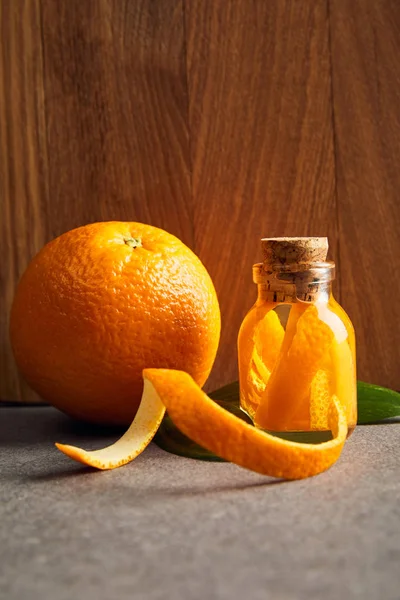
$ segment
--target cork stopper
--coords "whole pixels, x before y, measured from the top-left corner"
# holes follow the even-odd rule
[[[309,265],[313,263],[324,262],[326,261],[328,250],[328,237],[282,237],[280,238],[263,238],[261,241],[264,266],[271,270],[279,269],[290,270],[291,265]]]
[[[324,285],[334,279],[335,269],[334,261],[326,261],[328,250],[328,239],[324,237],[283,237],[281,238],[265,238],[261,240],[263,256],[263,262],[253,265],[253,280],[259,287],[259,297],[279,303],[303,301],[304,302],[314,302]]]

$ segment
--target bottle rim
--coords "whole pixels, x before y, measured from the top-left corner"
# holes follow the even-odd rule
[[[317,284],[329,282],[335,279],[335,263],[332,261],[323,261],[319,262],[297,263],[287,265],[278,263],[273,264],[264,262],[254,264],[252,269],[253,273],[253,281],[257,284],[268,284],[272,280],[276,282],[292,284]]]

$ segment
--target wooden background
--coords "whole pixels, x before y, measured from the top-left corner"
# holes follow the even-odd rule
[[[181,238],[201,257],[213,278],[220,300],[223,318],[222,343],[208,389],[236,378],[236,338],[239,324],[256,296],[250,266],[260,259],[259,240],[262,236],[291,235],[328,235],[340,274],[335,291],[350,315],[357,329],[359,378],[400,389],[400,213],[398,196],[400,189],[400,1],[389,0],[0,0],[0,216],[0,398],[29,401],[36,399],[16,373],[8,341],[8,316],[15,286],[26,265],[43,244],[70,228],[98,220],[139,220],[164,228]]]

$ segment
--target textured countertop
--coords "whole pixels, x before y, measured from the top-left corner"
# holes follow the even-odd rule
[[[395,600],[400,599],[400,425],[360,426],[350,439],[339,462],[325,474],[301,482],[282,482],[260,476],[230,464],[195,461],[168,454],[153,445],[127,467],[107,472],[96,472],[70,460],[54,448],[53,441],[77,443],[89,448],[100,447],[118,436],[86,429],[51,408],[3,408],[0,414],[0,598],[7,600],[92,600],[159,599],[178,600],[223,599],[326,600],[334,599]]]

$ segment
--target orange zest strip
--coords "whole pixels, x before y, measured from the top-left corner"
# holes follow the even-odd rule
[[[255,352],[262,361],[268,371],[272,371],[278,357],[283,340],[285,332],[278,315],[274,310],[270,310],[260,322],[255,331],[254,338]]]
[[[302,401],[309,418],[309,405],[305,400],[314,377],[324,356],[328,353],[334,338],[334,333],[328,325],[319,319],[317,308],[311,304],[298,319],[296,329],[289,350],[282,355],[270,378],[255,416],[256,425],[270,430],[283,431],[291,429],[291,418],[299,410]],[[296,308],[296,303],[292,309]]]
[[[331,353],[333,365],[334,377],[334,382],[333,391],[337,396],[346,413],[347,419],[349,426],[355,426],[357,421],[357,399],[356,376],[355,366],[350,346],[347,340],[340,342],[335,341],[331,348]]]
[[[272,345],[269,351],[269,356],[265,357],[263,350],[261,335],[259,338],[255,337],[256,342],[252,356],[251,368],[249,373],[250,385],[250,389],[255,386],[257,390],[257,397],[252,415],[254,420],[258,407],[265,392],[270,377],[278,368],[280,364],[286,357],[296,331],[297,321],[309,305],[300,302],[295,304],[291,307],[285,331],[281,324],[278,315],[274,312],[279,321],[279,328],[277,322],[271,321],[268,324],[273,326],[272,335]],[[266,366],[264,358],[271,358]],[[269,337],[270,336],[264,336],[264,344]],[[266,330],[264,325],[261,332]]]
[[[265,364],[262,359],[258,353],[255,347],[252,354],[252,362],[250,368],[250,372],[249,376],[251,381],[255,378],[261,379],[263,386],[263,392],[269,379],[271,372]]]
[[[324,430],[328,429],[329,402],[331,395],[331,383],[329,375],[327,371],[319,369],[313,379],[310,390],[310,426],[311,430]]]
[[[241,393],[241,404],[246,409],[249,414],[253,415],[258,406],[261,394],[264,392],[266,383],[270,374],[269,369],[265,368],[263,375],[259,373],[254,361],[255,347],[256,340],[259,339],[257,331],[266,318],[273,310],[277,306],[277,302],[265,302],[261,306],[255,305],[248,314],[241,326],[239,334],[239,373]],[[262,331],[265,334],[265,328],[263,324]],[[279,322],[279,326],[283,329],[277,316]],[[263,361],[260,355],[260,363]]]
[[[259,392],[263,393],[270,376],[272,370],[278,358],[284,335],[284,331],[278,315],[274,310],[270,310],[262,320],[255,331],[254,338],[254,346],[251,358],[249,374],[250,383],[250,387],[254,387],[259,388]]]
[[[143,371],[144,379],[144,390],[139,410],[132,424],[124,436],[112,445],[101,450],[88,451],[72,446],[56,444],[59,449],[70,457],[84,464],[100,469],[111,469],[119,467],[133,460],[147,447],[159,426],[166,408],[175,424],[182,432],[194,441],[225,459],[238,465],[265,475],[289,479],[301,479],[319,474],[333,465],[340,456],[347,434],[346,416],[336,397],[332,397],[328,416],[329,426],[333,434],[333,440],[318,445],[300,444],[275,437],[253,427],[222,408],[208,397],[186,372],[161,369],[147,369]]]
[[[140,454],[148,446],[158,429],[165,413],[165,407],[151,384],[145,379],[142,400],[134,420],[129,428],[123,436],[113,444],[100,450],[88,451],[78,447],[56,443],[56,447],[62,452],[71,458],[86,465],[103,470],[113,469],[129,463]]]
[[[222,408],[205,394],[186,372],[160,369],[145,369],[143,373],[145,379],[153,388],[166,408],[175,425],[187,436],[197,443],[223,458],[240,466],[262,474],[284,479],[300,479],[316,475],[326,470],[334,464],[340,456],[347,434],[346,416],[336,397],[332,396],[328,417],[329,427],[332,431],[333,439],[317,445],[296,443],[275,437],[248,424]],[[145,395],[141,402],[146,402]]]

